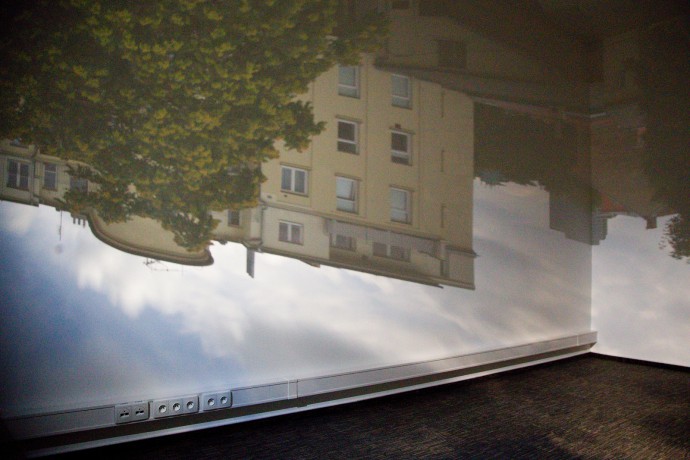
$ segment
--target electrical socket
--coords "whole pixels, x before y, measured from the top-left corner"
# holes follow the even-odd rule
[[[153,418],[163,418],[199,412],[199,399],[198,395],[192,395],[188,396],[175,398],[155,400],[151,403]]]
[[[149,403],[145,401],[121,404],[115,406],[115,423],[120,424],[148,420],[150,414]]]
[[[199,399],[198,395],[189,396],[182,399],[183,411],[184,414],[195,413],[199,412]]]
[[[232,405],[232,392],[228,390],[209,393],[205,393],[201,395],[201,399],[202,407],[204,411],[209,411],[230,408]]]

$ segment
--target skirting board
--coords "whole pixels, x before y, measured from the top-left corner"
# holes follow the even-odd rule
[[[34,457],[78,450],[220,426],[352,402],[460,381],[565,358],[589,352],[598,337],[596,331],[517,346],[428,361],[283,381],[230,389],[232,405],[226,410],[212,410],[202,407],[195,413],[155,420],[153,414],[144,421],[122,424],[116,423],[116,405],[89,407],[73,410],[8,418],[4,421],[12,436],[21,443],[27,455]],[[140,403],[152,404],[153,398]],[[207,393],[199,393],[202,402]]]

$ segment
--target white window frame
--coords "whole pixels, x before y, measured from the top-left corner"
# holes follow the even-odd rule
[[[281,191],[286,192],[293,193],[301,195],[308,195],[309,185],[309,175],[307,170],[300,168],[285,165],[281,165]],[[297,189],[296,184],[296,175],[303,172],[304,176],[304,190],[302,191]],[[284,180],[285,176],[285,171],[289,171],[290,175],[289,178],[289,182],[286,187],[286,185]]]
[[[279,228],[278,237],[279,241],[291,244],[303,245],[304,239],[304,225],[296,223],[287,221],[279,221]],[[295,230],[299,228],[299,233],[295,236]],[[285,232],[281,231],[285,228]],[[282,237],[284,233],[285,237]]]
[[[359,181],[351,178],[340,176],[336,176],[336,207],[339,211],[351,213],[357,213],[358,209]],[[352,196],[340,196],[338,191],[339,182],[348,183],[351,185]]]
[[[360,98],[360,75],[359,66],[338,66],[338,94],[342,96],[354,98]],[[341,71],[344,69],[354,69],[354,85],[349,84],[348,82],[344,82],[341,77]]]
[[[352,121],[341,119],[337,119],[337,151],[356,155],[359,154],[359,127],[358,123]],[[353,126],[354,130],[354,139],[340,138],[340,124],[347,124]],[[344,148],[341,148],[341,144],[352,146],[354,147],[354,151],[351,151]]]
[[[7,168],[7,176],[6,185],[10,188],[28,191],[31,179],[31,170],[30,163],[23,161],[11,159],[8,159],[6,164]],[[13,163],[15,165],[16,173],[12,174],[11,171]],[[23,167],[26,174],[22,174]],[[26,185],[23,185],[24,180]]]
[[[391,161],[398,164],[411,165],[412,163],[412,137],[410,134],[403,131],[391,130]],[[406,151],[394,149],[393,144],[393,138],[395,135],[404,136],[406,139],[407,149]]]
[[[402,75],[391,74],[391,87],[392,105],[396,107],[407,108],[412,108],[412,82],[410,77]],[[400,79],[405,81],[406,94],[396,94],[394,80],[396,79]]]
[[[70,190],[73,190],[84,193],[88,192],[88,180],[84,178],[74,177],[76,176],[70,176]]]
[[[55,163],[45,162],[43,165],[43,188],[50,190],[57,190],[58,169],[58,165]],[[52,177],[52,184],[49,184],[48,177]],[[53,168],[55,170],[48,170]]]
[[[240,211],[231,209],[228,209],[227,214],[227,222],[229,226],[238,227],[241,225],[241,216]],[[237,216],[237,223],[233,223],[233,216]]]
[[[412,220],[411,192],[408,190],[395,187],[390,187],[390,201],[391,221],[410,224]],[[394,207],[393,194],[397,192],[403,193],[405,198],[404,208]]]
[[[355,237],[336,234],[331,234],[330,241],[330,247],[334,248],[352,252],[356,251],[356,241]]]
[[[374,242],[372,245],[372,254],[376,257],[382,257],[395,260],[409,262],[410,258],[411,250],[403,247],[384,243]],[[393,248],[400,250],[402,256],[396,256]],[[376,247],[385,248],[385,251],[377,253]]]

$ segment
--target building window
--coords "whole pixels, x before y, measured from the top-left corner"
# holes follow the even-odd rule
[[[358,181],[352,179],[341,177],[336,177],[337,210],[355,213],[357,212]]]
[[[359,96],[359,68],[356,66],[339,66],[338,94],[344,96],[358,98]]]
[[[383,243],[375,242],[373,244],[373,256],[384,257],[397,260],[406,261],[410,260],[410,249],[394,245],[388,245]]]
[[[44,163],[43,187],[47,189],[53,190],[57,190],[57,164],[51,163]]]
[[[356,251],[356,241],[354,237],[335,234],[331,235],[330,243],[331,247],[351,251]]]
[[[441,276],[448,278],[449,277],[450,265],[448,260],[441,260],[440,263],[440,268]]]
[[[228,225],[233,226],[239,226],[240,224],[240,212],[236,210],[228,210],[228,216],[227,214],[228,221]]]
[[[84,193],[88,192],[88,180],[84,178],[75,177],[70,175],[70,189],[73,190]]]
[[[410,108],[412,105],[412,91],[410,78],[405,76],[397,75],[391,75],[392,93],[392,105],[397,107]]]
[[[438,64],[440,67],[454,69],[464,69],[466,66],[466,48],[464,44],[460,42],[451,40],[438,40]]]
[[[410,223],[411,221],[411,212],[410,193],[409,191],[396,188],[390,188],[391,212],[391,220],[395,222]]]
[[[284,222],[282,220],[279,224],[279,241],[285,242],[293,244],[303,244],[303,225],[289,222]]]
[[[286,166],[282,166],[281,173],[281,190],[288,192],[306,195],[307,194],[308,180],[308,172],[302,169]]]
[[[358,126],[356,123],[342,120],[338,120],[337,124],[338,132],[338,138],[337,147],[338,151],[353,154],[358,154]]]
[[[19,189],[28,190],[29,186],[29,163],[13,160],[8,160],[8,170],[7,187]]]
[[[411,161],[411,136],[405,132],[391,131],[391,160],[395,163],[410,165]]]

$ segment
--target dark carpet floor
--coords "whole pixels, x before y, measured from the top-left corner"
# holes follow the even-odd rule
[[[62,458],[121,458],[126,459],[177,458],[223,459],[248,458],[311,459],[338,458],[396,459],[495,458],[579,458],[690,459],[690,372],[683,368],[660,367],[590,355],[499,375],[347,405],[175,436],[92,450]]]

